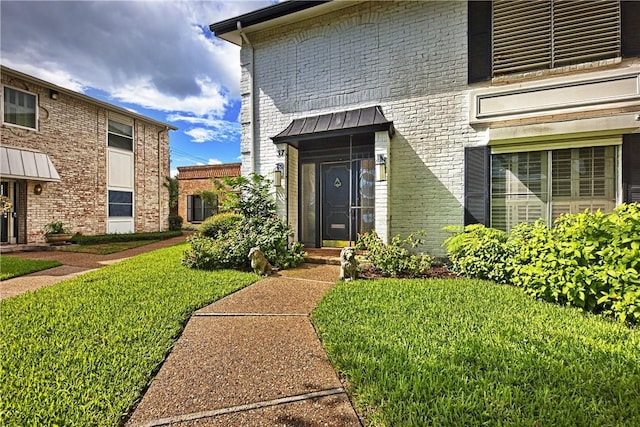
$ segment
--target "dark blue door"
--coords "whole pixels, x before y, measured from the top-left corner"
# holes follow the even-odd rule
[[[323,245],[328,245],[332,241],[337,244],[351,240],[349,234],[351,230],[350,223],[350,195],[351,173],[350,162],[340,162],[338,163],[328,163],[322,165],[322,219]]]

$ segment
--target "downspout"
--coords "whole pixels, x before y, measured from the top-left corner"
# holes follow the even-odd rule
[[[158,169],[158,177],[159,181],[158,190],[158,200],[159,204],[158,209],[159,213],[158,220],[158,231],[162,231],[162,203],[162,188],[164,183],[163,180],[161,162],[161,136],[164,132],[168,132],[168,127],[164,126],[166,127],[162,130],[158,131],[157,137]]]
[[[256,144],[254,120],[255,112],[255,101],[254,97],[255,91],[255,72],[254,59],[255,57],[254,48],[242,28],[242,24],[239,20],[237,23],[237,28],[241,36],[243,41],[250,49],[250,71],[249,73],[251,81],[250,86],[250,104],[249,113],[251,146],[249,164],[251,173],[256,173],[255,156]]]

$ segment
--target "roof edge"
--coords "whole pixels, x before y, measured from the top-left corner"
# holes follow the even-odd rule
[[[225,39],[224,35],[238,30],[238,21],[243,28],[266,22],[278,18],[292,14],[330,2],[333,0],[299,1],[295,1],[291,0],[263,8],[218,22],[209,25],[210,31],[217,37]]]
[[[161,126],[174,131],[178,130],[178,128],[172,125],[162,122],[141,114],[133,112],[124,108],[108,103],[78,92],[59,86],[55,84],[5,66],[0,64],[0,72],[2,73],[13,74],[24,80],[29,80],[37,84],[57,91],[61,93],[81,99],[87,102],[121,114],[136,118],[143,121]]]

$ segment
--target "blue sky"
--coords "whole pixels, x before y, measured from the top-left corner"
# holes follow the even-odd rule
[[[208,29],[209,24],[267,6],[275,1],[216,1],[208,0],[170,1],[166,0],[144,1],[21,1],[1,0],[0,5],[0,62],[5,66],[170,124],[180,129],[170,133],[171,170],[174,174],[178,166],[238,162],[240,157],[239,91],[240,71],[238,47],[214,37]]]

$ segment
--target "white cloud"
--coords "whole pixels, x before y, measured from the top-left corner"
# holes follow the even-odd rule
[[[193,142],[199,143],[203,143],[209,141],[213,141],[215,134],[214,130],[203,128],[192,128],[184,132],[187,135],[191,137]]]
[[[176,177],[178,173],[178,169],[171,169],[170,171],[170,175],[173,179],[174,178]]]
[[[210,165],[214,165],[220,164],[224,163],[220,160],[215,158],[211,158],[208,160],[208,164]]]

